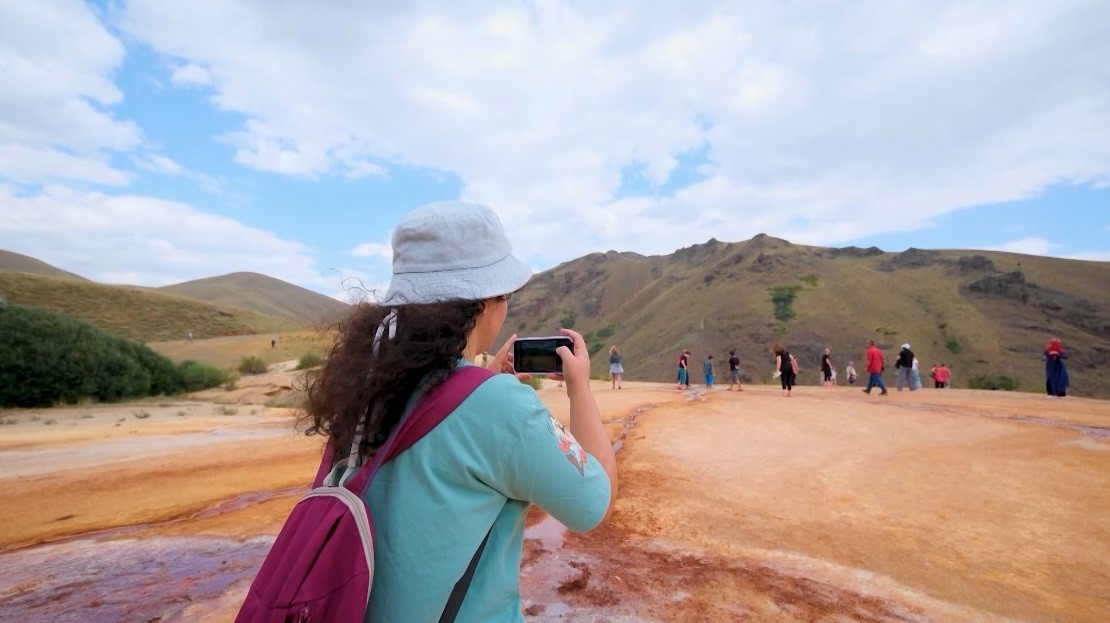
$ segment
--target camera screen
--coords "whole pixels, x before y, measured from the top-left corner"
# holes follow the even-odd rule
[[[515,344],[514,361],[514,367],[519,372],[527,372],[550,373],[562,371],[561,359],[554,350],[560,345],[567,345],[570,340],[562,338],[560,339],[534,339],[520,340]]]

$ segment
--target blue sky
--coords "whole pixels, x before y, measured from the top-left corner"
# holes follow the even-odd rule
[[[771,2],[704,2],[648,11],[635,2],[592,7],[557,2],[412,7],[275,5],[235,1],[185,4],[145,1],[87,4],[76,0],[36,3],[0,0],[0,84],[0,183],[0,248],[24,253],[100,281],[157,285],[241,270],[262,272],[338,297],[342,276],[380,287],[388,281],[389,233],[402,214],[432,200],[462,199],[487,203],[501,215],[518,254],[538,270],[590,252],[614,249],[663,254],[707,239],[740,240],[763,232],[806,244],[936,248],[981,248],[1110,261],[1110,68],[1110,6],[1099,2],[1015,2],[1003,17],[967,3],[828,3],[803,11]]]

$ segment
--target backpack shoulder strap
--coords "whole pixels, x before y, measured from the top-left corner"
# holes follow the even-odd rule
[[[416,443],[437,426],[483,383],[497,373],[479,366],[467,365],[456,369],[441,385],[418,400],[411,412],[397,426],[386,442],[375,454],[373,461],[368,461],[345,486],[358,496],[362,497],[379,468]]]

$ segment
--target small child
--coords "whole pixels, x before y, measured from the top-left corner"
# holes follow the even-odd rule
[[[830,383],[833,387],[837,385],[837,373],[835,368],[830,368]]]
[[[714,383],[715,379],[713,356],[709,354],[703,363],[705,382],[707,389],[711,389]]]
[[[849,384],[854,384],[857,379],[857,375],[856,371],[854,367],[854,362],[849,361],[846,368],[846,374]]]

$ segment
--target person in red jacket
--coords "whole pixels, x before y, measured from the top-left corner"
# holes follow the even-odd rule
[[[882,379],[881,375],[884,369],[884,357],[880,349],[878,349],[873,340],[869,340],[866,353],[867,369],[869,376],[866,389],[861,390],[869,395],[873,387],[878,386],[881,390],[880,395],[887,395],[888,391]]]

